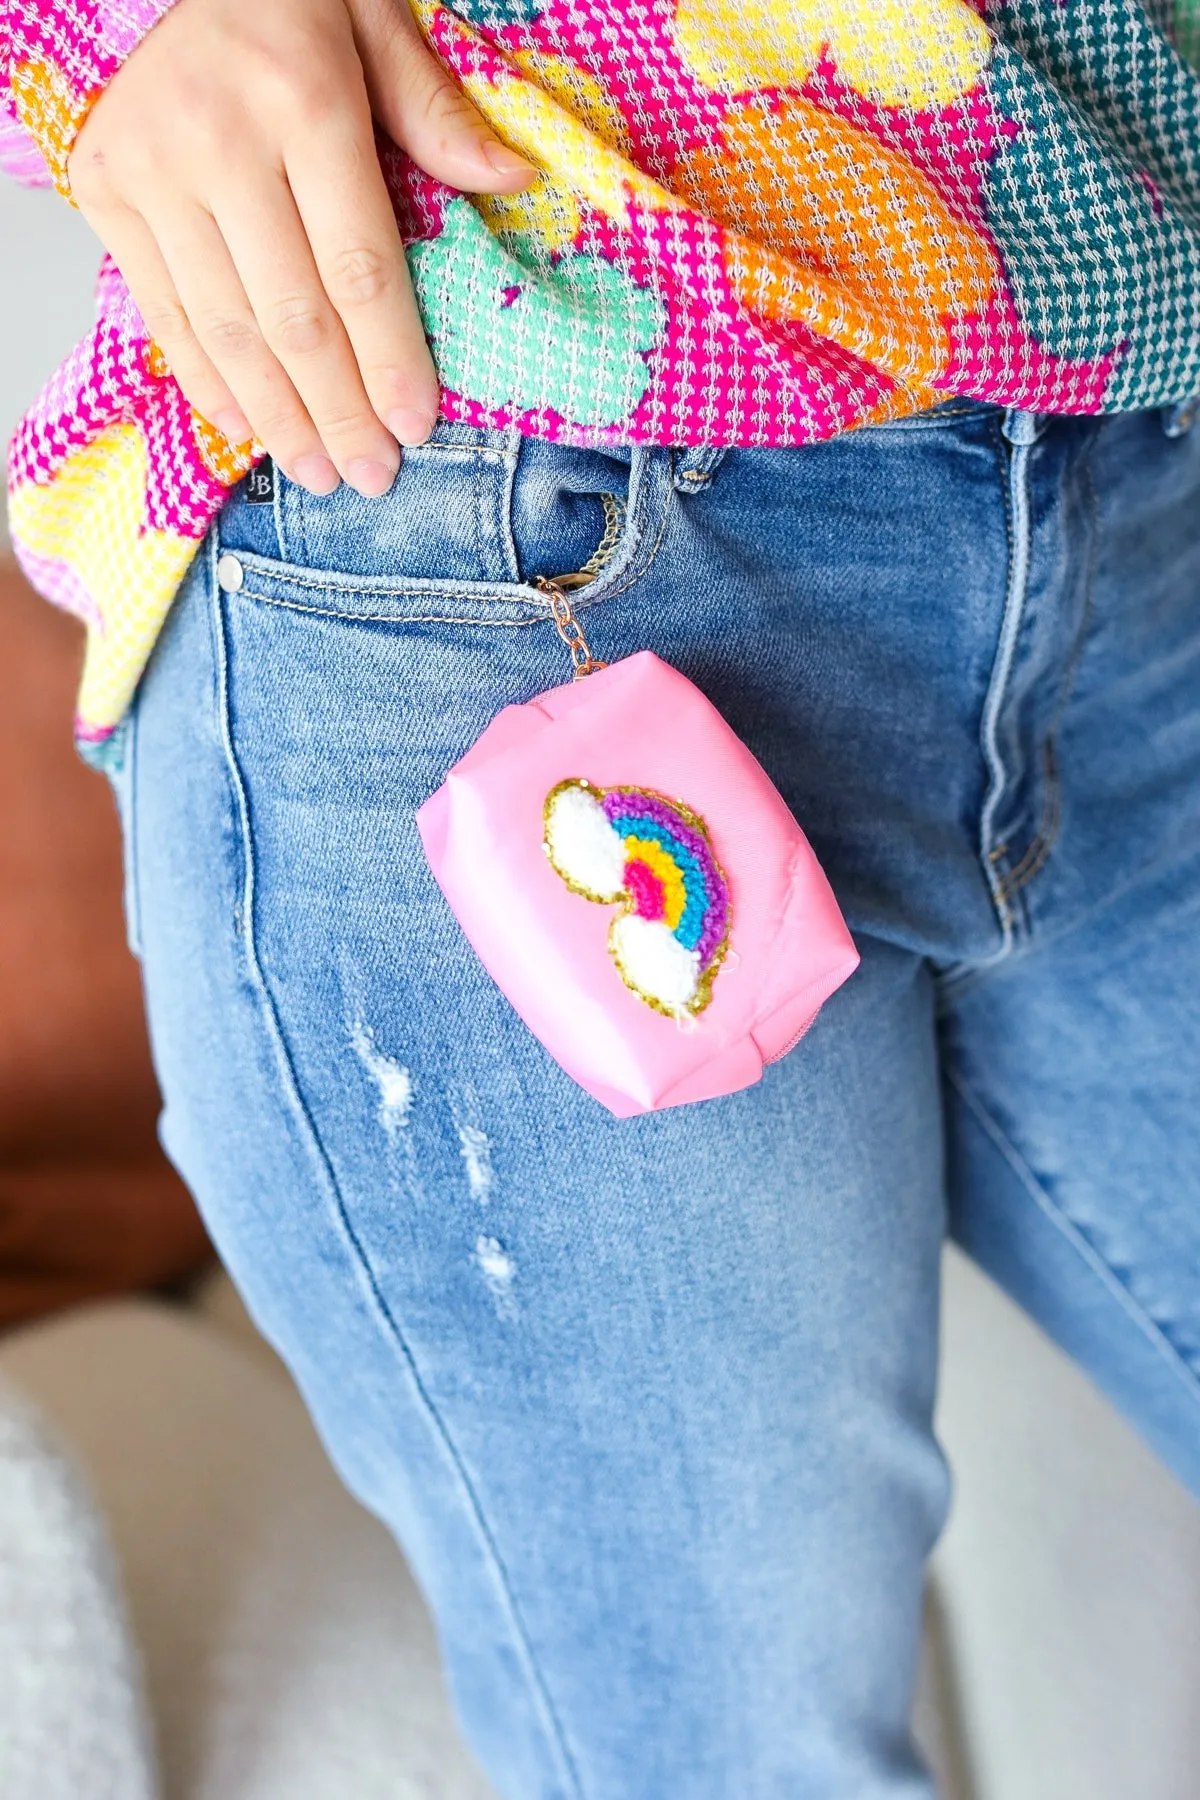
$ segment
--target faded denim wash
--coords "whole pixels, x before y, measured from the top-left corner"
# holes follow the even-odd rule
[[[502,1800],[928,1800],[908,1726],[924,1561],[947,1511],[948,1478],[932,1431],[940,1248],[946,1228],[1088,1369],[1183,1479],[1200,1492],[1200,447],[1185,414],[1064,421],[952,402],[937,413],[798,451],[581,451],[450,426],[407,459],[390,497],[313,497],[278,477],[271,505],[234,496],[176,606],[132,714],[119,781],[127,825],[130,920],[143,962],[168,1144],[256,1318],[293,1368],[345,1481],[397,1534],[433,1606],[466,1732]],[[531,578],[581,568],[616,517],[620,531],[578,611],[598,657],[651,648],[693,677],[758,754],[811,837],[856,934],[864,963],[804,1042],[751,1090],[702,1105],[617,1123],[552,1064],[476,963],[421,859],[413,813],[499,709],[567,678],[567,657]]]

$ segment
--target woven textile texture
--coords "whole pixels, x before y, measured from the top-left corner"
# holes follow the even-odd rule
[[[431,181],[391,146],[381,151],[450,419],[579,444],[798,445],[929,407],[952,394],[1063,414],[1134,409],[1186,400],[1200,389],[1200,0],[547,0],[413,0],[426,37],[496,129],[543,171],[531,190],[512,199],[470,199]],[[122,717],[181,578],[226,493],[253,462],[253,446],[232,447],[189,408],[151,342],[115,268],[100,272],[97,325],[50,382],[18,430],[9,454],[11,525],[19,555],[35,585],[90,625],[78,734],[99,751]],[[0,162],[19,178],[65,183],[66,157],[87,108],[170,0],[0,0]]]

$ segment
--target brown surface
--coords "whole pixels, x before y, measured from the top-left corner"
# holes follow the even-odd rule
[[[121,851],[115,808],[106,780],[84,768],[73,754],[69,727],[82,646],[79,627],[35,596],[0,554],[0,1326],[96,1294],[173,1281],[202,1264],[209,1251],[190,1198],[156,1145],[155,1126],[159,1100],[148,1050],[137,967],[126,946],[121,901]]]

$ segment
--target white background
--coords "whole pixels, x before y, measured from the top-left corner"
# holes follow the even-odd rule
[[[54,192],[24,190],[0,174],[0,457],[20,416],[59,361],[89,327],[92,316],[92,286],[101,255],[97,241],[78,214]],[[0,519],[0,543],[5,539]]]

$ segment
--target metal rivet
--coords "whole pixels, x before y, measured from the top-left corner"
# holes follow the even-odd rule
[[[229,553],[223,553],[217,562],[217,578],[220,588],[227,593],[236,593],[243,586],[244,570],[241,561],[235,556]]]
[[[1188,434],[1195,423],[1200,409],[1200,401],[1190,400],[1167,410],[1164,419],[1164,431],[1168,438],[1179,438]]]

